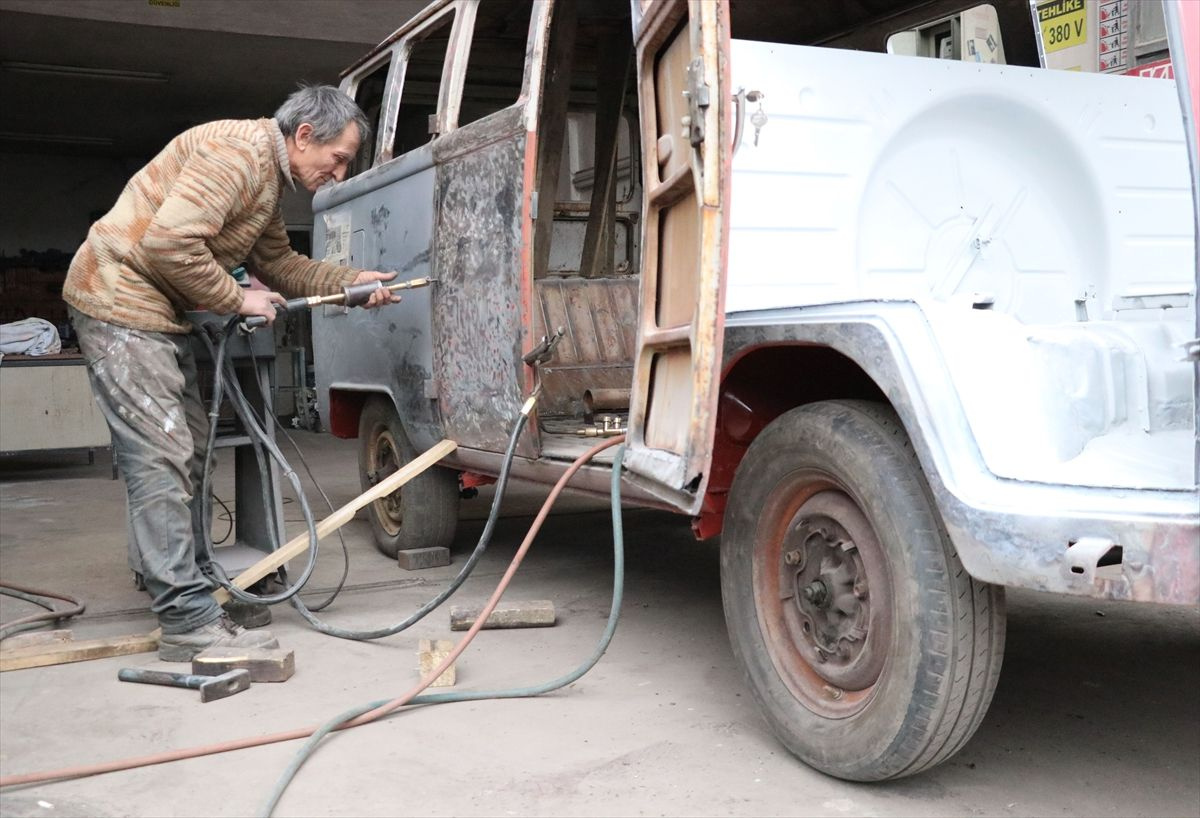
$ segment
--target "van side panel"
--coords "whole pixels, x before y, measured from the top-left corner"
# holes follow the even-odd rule
[[[327,426],[343,431],[357,428],[357,419],[333,418],[329,390],[390,394],[412,443],[421,451],[444,437],[436,404],[430,397],[433,376],[432,291],[428,288],[403,292],[402,302],[373,310],[351,309],[329,304],[313,311],[312,322],[314,357],[319,407]],[[398,272],[397,281],[435,275],[431,261],[433,228],[434,172],[430,147],[426,147],[321,193],[314,200],[314,255],[368,269]],[[346,407],[360,406],[361,402],[349,402]]]

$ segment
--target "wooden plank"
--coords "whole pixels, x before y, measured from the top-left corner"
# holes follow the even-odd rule
[[[598,84],[594,131],[593,187],[581,258],[580,275],[587,278],[614,276],[614,248],[616,204],[616,169],[619,146],[619,133],[633,45],[627,27],[619,27],[601,36],[596,72],[601,80]]]
[[[553,601],[547,600],[529,600],[525,601],[502,602],[496,606],[483,625],[483,629],[536,627],[546,627],[555,625],[556,617]],[[461,631],[469,629],[477,619],[483,606],[453,606],[450,613],[450,627],[452,631]]]
[[[544,90],[536,137],[539,142],[535,185],[538,198],[538,211],[533,229],[532,272],[534,279],[545,276],[548,272],[554,217],[554,207],[557,195],[571,81],[571,67],[577,31],[577,2],[561,2],[554,5],[550,26],[548,50],[545,59]]]
[[[359,509],[380,498],[389,494],[445,457],[457,448],[457,444],[449,440],[442,440],[381,482],[322,520],[316,527],[318,539],[322,539],[349,521]],[[238,589],[244,589],[271,573],[290,560],[306,551],[309,545],[309,535],[307,530],[242,572],[232,582]],[[213,594],[219,604],[224,604],[230,597],[226,590],[219,589]]]
[[[152,633],[68,642],[42,648],[34,647],[17,650],[0,651],[0,672],[46,666],[155,651],[158,646],[158,630]]]
[[[31,633],[19,634],[6,638],[3,643],[3,651],[9,651],[22,650],[54,644],[59,644],[70,641],[74,638],[70,630],[63,629],[58,630],[42,631]]]
[[[156,629],[148,634],[70,642],[43,649],[37,648],[9,651],[0,649],[0,672],[147,652],[157,650],[161,629]],[[317,525],[318,538],[323,538],[350,520],[358,510],[377,499],[392,492],[455,450],[458,445],[452,441],[443,440],[369,490],[336,511]],[[306,531],[234,578],[234,586],[244,589],[308,549],[308,535]],[[219,605],[231,598],[226,590],[219,589],[213,594]]]

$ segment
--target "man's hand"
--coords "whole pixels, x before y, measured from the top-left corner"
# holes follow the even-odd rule
[[[265,290],[248,289],[243,291],[243,301],[238,310],[238,315],[249,316],[261,316],[265,318],[268,325],[272,325],[277,313],[274,304],[284,304],[286,300],[281,294],[273,291]]]
[[[387,303],[400,303],[401,296],[381,288],[377,291],[372,293],[368,301],[361,306],[368,309],[377,307]],[[351,283],[353,286],[375,282],[383,282],[390,281],[396,277],[396,272],[388,273],[364,270],[359,273]]]

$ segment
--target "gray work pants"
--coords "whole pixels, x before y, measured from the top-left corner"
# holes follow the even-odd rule
[[[127,487],[131,567],[142,574],[163,633],[183,633],[217,620],[222,612],[213,597],[211,585],[200,570],[197,562],[209,559],[207,547],[197,547],[202,541],[202,503],[199,493],[209,424],[199,391],[195,358],[186,335],[140,331],[97,320],[71,309],[71,318],[87,365],[93,392],[110,428],[114,458]]]

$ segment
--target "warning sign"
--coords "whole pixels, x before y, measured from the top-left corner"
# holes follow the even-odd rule
[[[1085,0],[1048,0],[1037,4],[1037,15],[1044,52],[1050,53],[1071,47],[1086,44],[1088,32],[1087,17]]]

